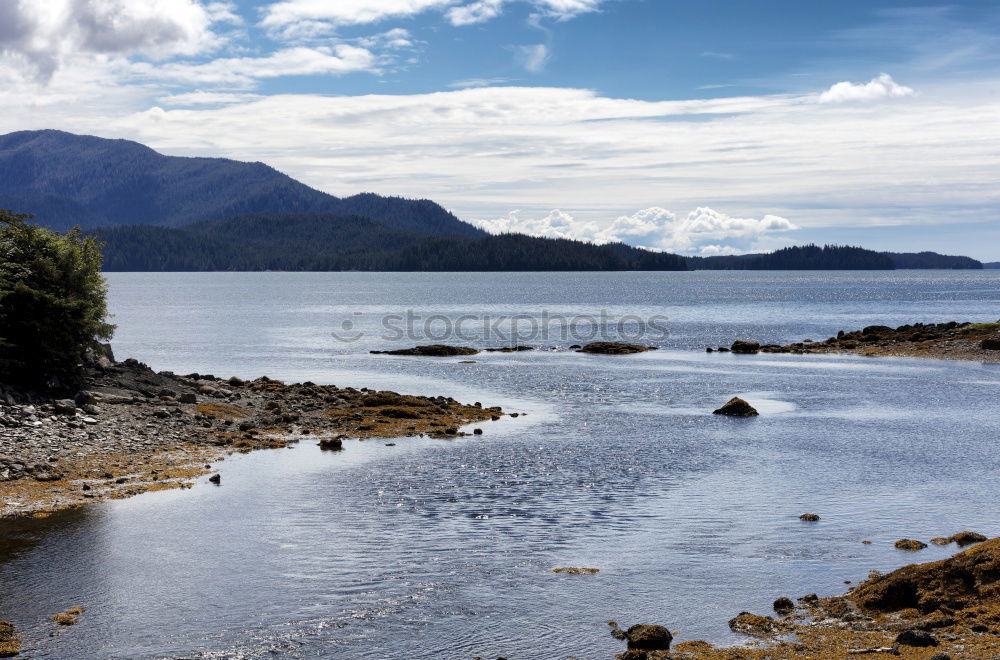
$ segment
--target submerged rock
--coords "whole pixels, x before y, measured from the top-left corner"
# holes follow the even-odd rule
[[[216,485],[220,485],[221,483],[221,475],[217,473],[209,477],[208,481]]]
[[[805,513],[799,516],[799,520],[810,522],[814,522],[820,520],[820,516],[816,514],[812,513]]]
[[[598,573],[600,569],[594,568],[570,567],[560,567],[560,568],[551,569],[553,573],[560,573],[574,575],[589,575]]]
[[[646,346],[635,344],[615,342],[594,342],[577,349],[577,352],[612,355],[631,354],[656,350],[656,347]]]
[[[472,355],[479,354],[478,350],[470,347],[446,345],[442,344],[433,344],[404,349],[399,349],[388,351],[371,351],[372,354],[381,354],[397,356],[413,356],[446,357]]]
[[[81,606],[78,606],[51,616],[50,620],[62,626],[71,626],[77,624],[79,621],[79,616],[85,612],[85,608]]]
[[[751,406],[748,402],[738,397],[733,397],[724,406],[712,412],[713,414],[730,416],[745,417],[759,416],[758,411]]]

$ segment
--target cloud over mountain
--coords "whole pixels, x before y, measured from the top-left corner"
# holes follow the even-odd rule
[[[754,249],[762,237],[799,229],[794,223],[780,216],[766,215],[760,219],[736,218],[707,207],[700,207],[683,217],[661,207],[650,207],[626,216],[620,216],[607,227],[602,228],[594,221],[577,221],[569,214],[560,210],[552,210],[548,215],[538,218],[522,217],[521,211],[514,211],[501,218],[490,220],[472,220],[474,224],[492,233],[517,233],[554,238],[568,238],[602,244],[613,242],[622,242],[633,246],[686,254],[714,255],[739,253]]]

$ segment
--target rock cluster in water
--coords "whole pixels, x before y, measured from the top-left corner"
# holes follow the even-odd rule
[[[933,324],[916,323],[893,327],[882,325],[872,325],[852,332],[840,331],[836,335],[821,341],[805,340],[784,345],[738,340],[728,347],[706,348],[707,352],[730,352],[739,354],[782,353],[802,354],[847,351],[886,355],[933,353],[935,357],[949,357],[974,358],[982,354],[987,355],[982,359],[994,359],[987,356],[992,351],[1000,351],[1000,321],[993,323],[950,322]]]

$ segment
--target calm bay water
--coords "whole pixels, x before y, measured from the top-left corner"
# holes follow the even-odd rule
[[[25,657],[70,658],[473,658],[609,658],[624,647],[608,634],[607,621],[663,623],[684,638],[736,642],[725,622],[741,610],[765,612],[776,596],[842,592],[844,583],[915,559],[891,547],[897,537],[928,538],[968,529],[1000,535],[996,487],[1000,365],[826,356],[704,354],[703,348],[745,338],[785,342],[869,325],[1000,318],[1000,271],[861,273],[305,274],[274,273],[111,274],[111,305],[119,327],[114,344],[117,357],[136,357],[157,369],[322,382],[452,396],[529,414],[484,426],[485,435],[467,439],[352,443],[335,456],[309,445],[230,458],[222,466],[223,486],[152,494],[93,507],[3,531],[16,548],[0,566],[0,619],[12,619],[31,644]],[[503,342],[480,336],[501,315],[665,318],[670,333],[657,352],[621,357],[580,355],[566,350],[474,356],[476,362],[369,355],[368,351],[429,342],[385,340],[383,318],[408,311],[454,325],[461,317],[474,345]],[[757,420],[721,419],[708,413],[737,393],[761,409]],[[51,636],[47,616],[78,603],[88,608],[80,624]],[[556,566],[598,566],[596,576],[555,576]],[[574,341],[552,336],[532,344],[564,347]],[[927,561],[950,553],[933,546],[917,556]],[[797,520],[806,510],[823,516],[815,525]],[[355,342],[336,341],[332,333],[360,335]]]

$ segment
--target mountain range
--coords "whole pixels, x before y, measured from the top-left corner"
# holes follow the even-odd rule
[[[407,271],[800,269],[983,268],[979,262],[965,257],[947,257],[933,253],[899,254],[836,246],[787,248],[771,254],[698,258],[640,249],[619,243],[602,245],[513,234],[495,236],[461,220],[434,202],[366,193],[340,198],[312,188],[264,164],[212,158],[166,156],[134,141],[78,135],[56,130],[18,131],[0,137],[0,208],[34,214],[37,223],[62,232],[77,225],[105,242],[105,269],[113,271],[220,270],[382,270]]]

